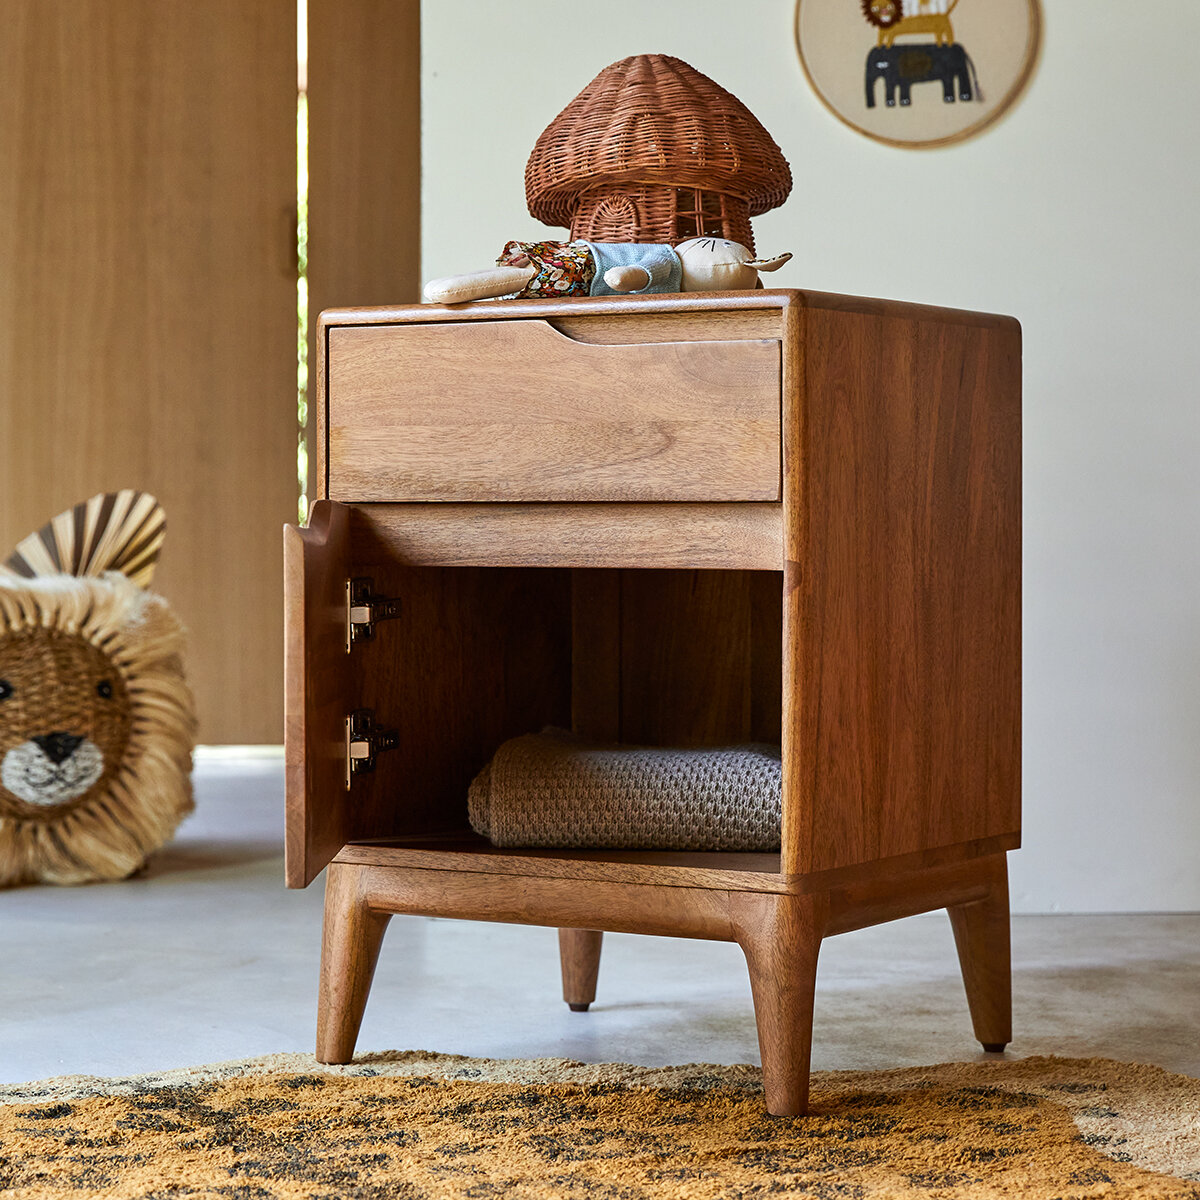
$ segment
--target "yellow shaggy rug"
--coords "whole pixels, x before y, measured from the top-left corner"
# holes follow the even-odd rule
[[[1200,1200],[1200,1081],[1144,1065],[1052,1058],[978,1062],[882,1072],[815,1074],[811,1115],[771,1119],[764,1112],[757,1068],[698,1065],[660,1069],[551,1060],[495,1061],[408,1052],[364,1056],[347,1068],[322,1067],[309,1056],[283,1055],[119,1080],[74,1076],[0,1089],[0,1196],[14,1200],[57,1198],[297,1200],[430,1200],[502,1197],[728,1200],[773,1196],[847,1200],[982,1198]]]

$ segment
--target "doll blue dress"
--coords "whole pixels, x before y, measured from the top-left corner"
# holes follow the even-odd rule
[[[613,266],[635,266],[644,268],[650,276],[649,285],[637,291],[648,293],[677,292],[681,290],[682,263],[671,246],[660,244],[620,243],[597,243],[579,240],[572,242],[508,242],[497,260],[499,266],[534,266],[537,272],[517,295],[521,298],[578,295],[621,295],[604,282],[604,273]]]

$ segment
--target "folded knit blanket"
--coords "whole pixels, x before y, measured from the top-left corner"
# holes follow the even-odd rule
[[[781,765],[779,747],[753,744],[722,748],[681,749],[592,745],[559,729],[505,741],[469,789],[469,817],[472,828],[498,846],[627,849],[774,851],[780,849]]]

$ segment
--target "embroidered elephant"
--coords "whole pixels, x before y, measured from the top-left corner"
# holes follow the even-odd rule
[[[981,97],[972,59],[961,44],[942,46],[932,42],[888,48],[876,47],[867,54],[865,74],[866,107],[875,108],[876,82],[883,79],[886,106],[894,107],[898,90],[900,106],[911,105],[911,86],[917,83],[941,81],[944,102],[971,101]]]

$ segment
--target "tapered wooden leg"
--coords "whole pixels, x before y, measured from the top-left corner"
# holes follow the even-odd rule
[[[346,1063],[351,1061],[381,944],[391,914],[374,912],[367,906],[360,887],[365,870],[353,864],[330,864],[327,873],[318,1008],[316,1058],[323,1063]]]
[[[990,881],[989,894],[984,900],[948,908],[975,1034],[985,1051],[999,1052],[1012,1040],[1010,922],[1006,859],[1001,855],[986,866]]]
[[[603,935],[601,931],[569,928],[560,928],[558,932],[561,966],[563,997],[573,1012],[586,1012],[595,998]]]
[[[761,1057],[767,1111],[773,1115],[800,1115],[807,1111],[814,994],[818,953],[823,933],[823,900],[809,896],[789,896],[741,892],[730,897],[735,936],[745,955],[749,971]]]

